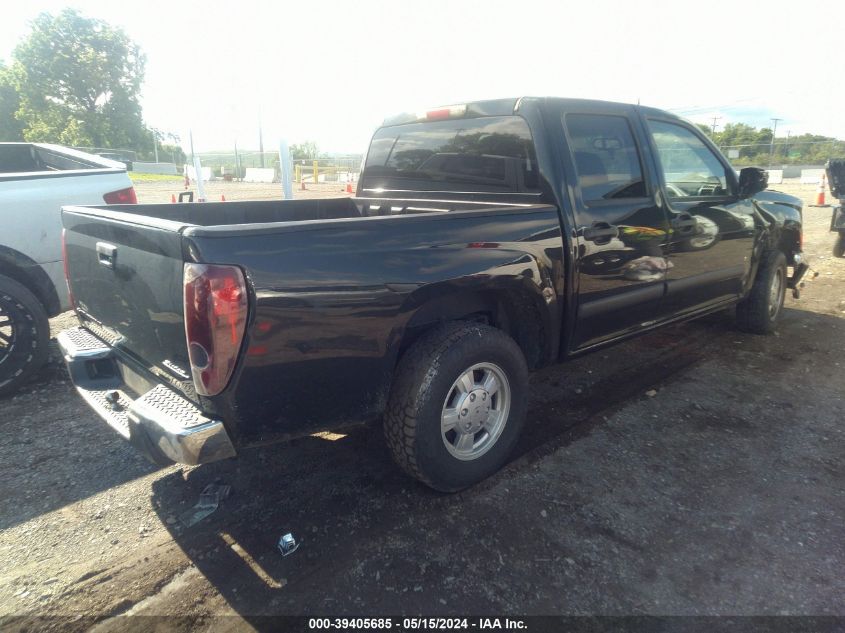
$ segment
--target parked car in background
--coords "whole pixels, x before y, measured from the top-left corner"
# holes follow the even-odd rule
[[[68,309],[70,305],[63,270],[61,247],[61,207],[65,204],[123,204],[136,202],[135,192],[122,163],[56,145],[21,143],[0,143],[0,395],[11,393],[41,367],[46,358],[49,333],[48,318]]]
[[[807,267],[801,253],[802,204],[799,198],[767,190],[766,172],[753,167],[737,172],[697,126],[665,111],[625,104],[548,98],[518,98],[463,104],[389,118],[373,135],[355,198],[64,208],[67,269],[82,327],[62,332],[58,338],[79,393],[112,427],[157,463],[201,463],[235,455],[242,448],[379,419],[395,460],[410,475],[441,491],[460,490],[492,474],[506,462],[518,439],[527,410],[528,372],[672,323],[735,306],[740,328],[763,334],[774,330],[788,288],[796,288]]]
[[[829,160],[826,166],[826,173],[833,197],[837,199],[838,204],[834,206],[832,215],[830,228],[831,232],[837,233],[837,237],[834,243],[833,250],[834,256],[839,257],[845,256],[845,210],[843,210],[843,201],[845,201],[845,159]]]

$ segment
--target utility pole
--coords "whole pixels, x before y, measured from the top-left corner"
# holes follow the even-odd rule
[[[772,161],[774,152],[775,136],[776,135],[777,123],[783,118],[770,118],[773,122],[773,126],[772,139],[770,149],[769,166],[771,166]]]
[[[240,182],[241,178],[241,172],[239,155],[238,150],[237,141],[236,139],[234,144],[235,158],[235,180]]]
[[[714,135],[716,130],[717,120],[721,119],[723,117],[719,116],[714,116],[712,125],[711,130],[711,134]]]
[[[189,132],[191,156],[195,174],[195,179],[197,187],[198,197],[198,202],[206,202],[202,173],[201,161],[199,156],[195,154],[193,141],[192,128]]]
[[[263,140],[262,126],[261,115],[261,111],[260,106],[258,112],[259,136],[260,163],[262,169],[265,167],[264,157]]]

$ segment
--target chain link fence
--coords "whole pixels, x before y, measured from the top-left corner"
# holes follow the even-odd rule
[[[279,152],[239,151],[238,152],[208,153],[198,153],[203,167],[210,169],[213,177],[228,180],[242,180],[248,177],[248,169],[273,169],[275,174],[274,180],[280,180]],[[310,183],[325,183],[350,182],[356,180],[359,174],[362,156],[353,156],[313,159],[296,159],[292,160],[294,171],[294,181],[301,184]]]
[[[756,166],[767,167],[810,166],[822,166],[828,159],[845,157],[845,141],[835,140],[809,141],[791,141],[787,139],[776,139],[774,143],[754,143],[727,145],[719,145],[720,149],[727,157],[735,167]]]

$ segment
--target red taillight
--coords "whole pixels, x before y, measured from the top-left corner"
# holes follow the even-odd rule
[[[66,229],[63,227],[61,238],[61,250],[64,272],[68,294],[69,302],[72,308],[76,307],[70,283],[68,263],[66,239]]]
[[[137,196],[133,186],[128,188],[104,194],[103,199],[108,204],[137,204]]]
[[[461,104],[428,110],[417,115],[418,120],[435,120],[446,119],[456,117],[462,117],[466,114],[467,110],[466,104]]]
[[[197,392],[203,395],[214,395],[220,393],[227,385],[235,366],[244,335],[247,316],[247,290],[244,276],[239,268],[232,266],[186,263],[184,267],[183,288],[185,328],[193,380]]]
[[[450,116],[450,112],[448,108],[445,108],[428,111],[426,113],[426,118],[431,120],[448,118]]]

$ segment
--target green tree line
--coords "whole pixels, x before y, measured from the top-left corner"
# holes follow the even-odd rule
[[[716,145],[726,153],[731,149],[739,150],[739,158],[730,159],[733,164],[739,166],[757,165],[759,166],[795,164],[808,164],[821,165],[831,158],[840,158],[845,156],[845,141],[831,137],[807,133],[799,135],[777,136],[772,147],[773,129],[766,127],[758,128],[742,123],[727,123],[723,129],[714,133],[710,127],[699,123],[700,129],[710,137]]]
[[[142,51],[123,30],[98,19],[87,18],[74,9],[65,9],[57,15],[42,13],[33,21],[31,32],[14,49],[9,65],[0,62],[0,141],[46,142],[78,147],[129,149],[136,151],[140,159],[149,160],[154,156],[156,147],[163,157],[184,161],[185,157],[177,136],[150,127],[145,124],[139,99],[144,76],[146,59]]]

